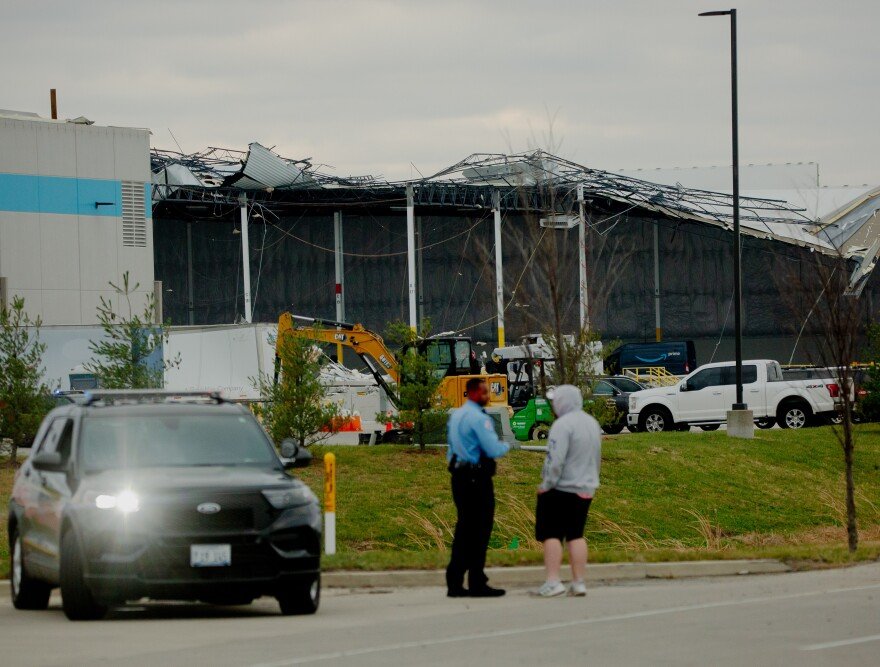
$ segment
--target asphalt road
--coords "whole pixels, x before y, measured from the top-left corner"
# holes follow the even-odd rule
[[[521,589],[500,600],[447,600],[438,588],[367,592],[327,591],[320,613],[312,618],[279,617],[274,601],[265,598],[248,607],[220,608],[201,605],[147,604],[116,611],[107,621],[74,624],[65,620],[56,598],[48,612],[15,612],[5,595],[0,605],[0,662],[4,665],[254,665],[278,667],[303,664],[390,665],[638,664],[665,665],[875,665],[880,664],[880,563],[851,568],[791,574],[669,581],[651,581],[591,588],[587,598],[532,599]]]

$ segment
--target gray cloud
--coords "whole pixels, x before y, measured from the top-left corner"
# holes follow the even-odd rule
[[[156,146],[174,147],[168,127],[188,151],[211,144],[240,147],[255,139],[289,156],[310,156],[345,173],[375,173],[397,178],[411,175],[410,161],[427,174],[472,152],[518,150],[543,142],[551,116],[559,153],[587,165],[604,168],[719,164],[729,160],[728,26],[722,19],[698,19],[695,13],[721,4],[683,0],[436,2],[290,2],[87,2],[29,2],[6,8],[0,31],[0,66],[5,84],[0,106],[46,112],[48,87],[57,87],[63,116],[86,115],[100,123],[151,127]],[[880,48],[874,33],[880,13],[877,3],[804,0],[740,1],[742,160],[755,163],[818,160],[826,184],[880,182],[874,158],[880,147],[876,126],[876,69]]]

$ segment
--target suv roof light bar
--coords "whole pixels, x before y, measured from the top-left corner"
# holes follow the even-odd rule
[[[110,403],[117,402],[150,402],[167,401],[177,399],[197,398],[210,399],[217,403],[224,403],[228,402],[219,391],[214,390],[204,391],[173,391],[158,389],[137,389],[133,390],[90,390],[85,392],[85,398],[83,403],[86,407],[102,401]]]

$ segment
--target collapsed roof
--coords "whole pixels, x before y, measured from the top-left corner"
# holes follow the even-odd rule
[[[502,209],[527,209],[558,215],[570,214],[577,202],[604,200],[624,205],[626,211],[638,209],[675,219],[698,221],[728,230],[733,228],[733,197],[729,194],[674,185],[661,184],[583,166],[541,150],[512,154],[476,153],[428,177],[392,182],[373,176],[337,176],[327,174],[308,159],[287,159],[255,141],[244,151],[212,147],[193,155],[154,149],[152,153],[153,201],[196,198],[233,203],[241,193],[257,196],[288,191],[310,192],[340,190],[366,201],[377,194],[402,193],[411,188],[417,206],[491,207],[493,194],[497,191]],[[880,187],[817,223],[807,217],[802,209],[782,200],[740,196],[740,221],[743,234],[807,248],[828,255],[844,254],[855,263],[851,286],[858,293],[880,256]]]

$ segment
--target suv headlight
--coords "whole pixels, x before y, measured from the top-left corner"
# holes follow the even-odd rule
[[[275,509],[286,509],[318,502],[318,498],[307,485],[297,486],[297,487],[263,490],[262,494]]]
[[[87,494],[85,499],[88,504],[94,503],[95,507],[102,510],[116,510],[121,512],[127,514],[139,511],[140,507],[140,500],[137,494],[130,489],[126,489],[115,493],[105,493],[91,492]]]
[[[631,412],[636,410],[635,409],[637,404],[637,398],[633,396],[632,395],[629,399],[629,409]]]

